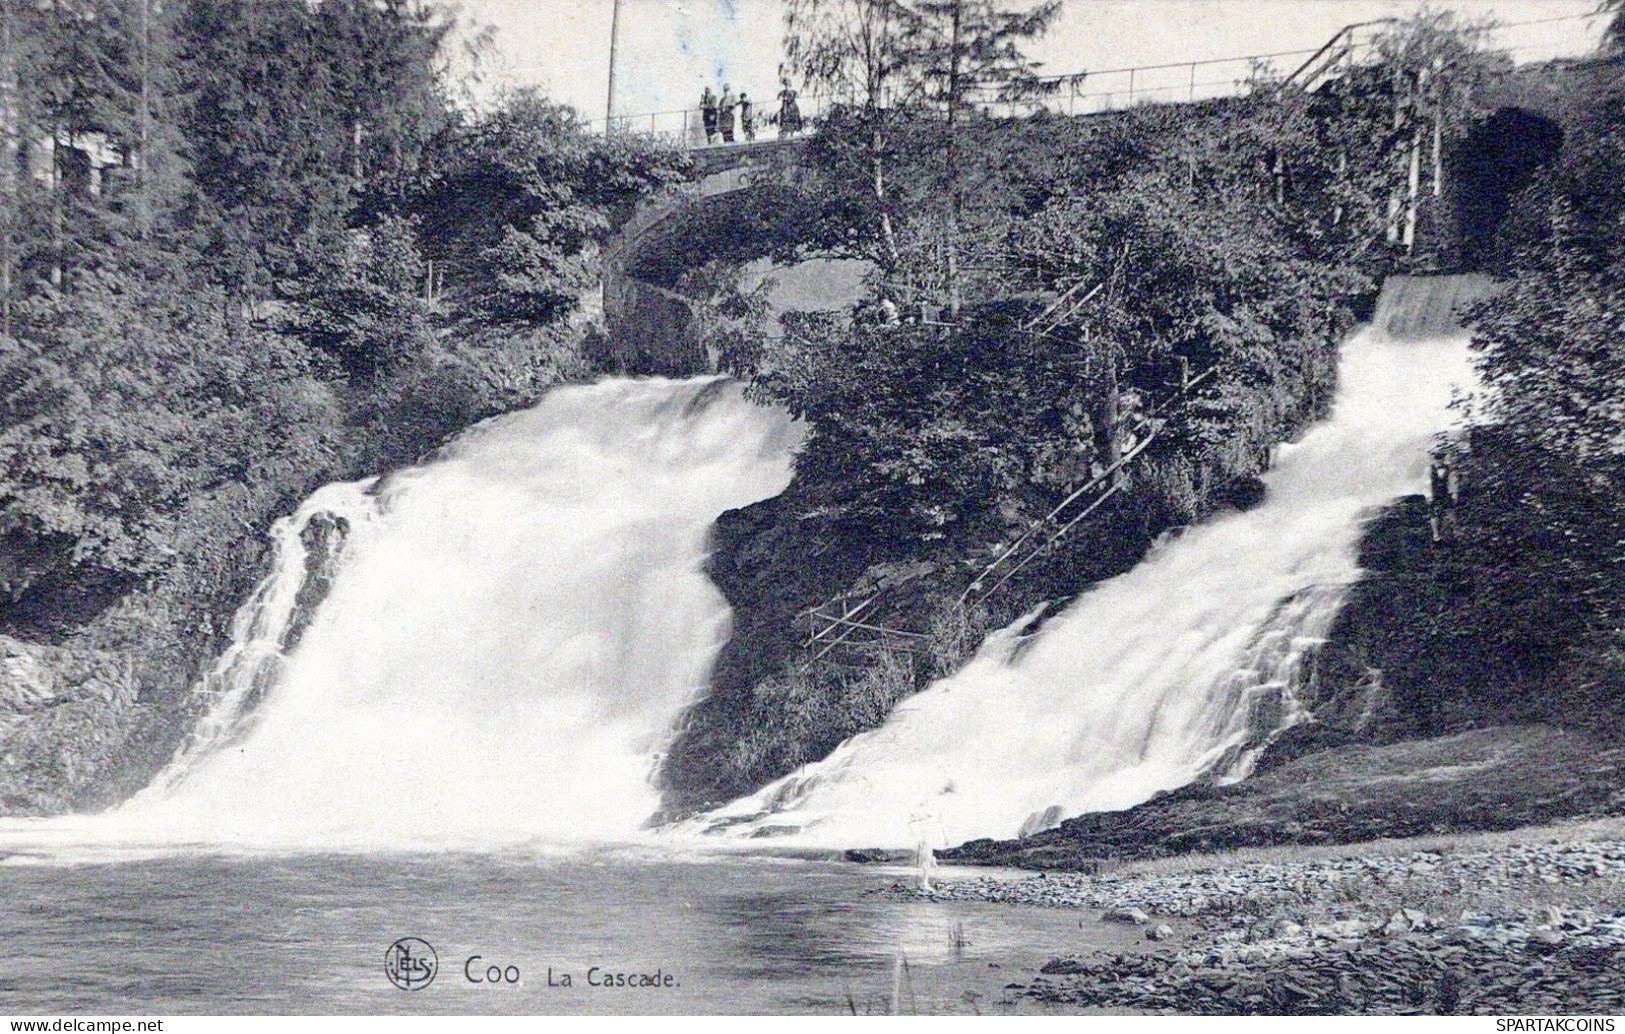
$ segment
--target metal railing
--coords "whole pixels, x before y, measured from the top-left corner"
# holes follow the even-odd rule
[[[616,115],[612,119],[598,118],[587,121],[593,132],[631,135],[662,140],[684,148],[724,147],[766,142],[806,135],[812,130],[812,122],[823,113],[823,106],[817,98],[798,98],[801,127],[794,133],[781,132],[779,107],[758,107],[753,110],[752,131],[747,133],[736,110],[730,140],[719,130],[708,139],[702,110],[698,107],[647,113]]]
[[[1320,47],[1180,62],[1094,70],[1040,78],[1051,91],[1029,103],[986,102],[978,105],[993,113],[1011,115],[1044,108],[1057,113],[1080,116],[1119,110],[1139,105],[1190,103],[1241,95],[1264,77],[1310,89],[1371,55],[1380,32],[1397,21],[1385,18],[1347,25]],[[736,119],[733,141],[724,141],[720,133],[708,141],[699,107],[592,119],[588,125],[597,132],[628,133],[660,139],[687,148],[738,146],[781,139],[776,106],[761,105],[754,114],[754,141],[747,139]],[[1492,27],[1487,43],[1523,61],[1554,57],[1560,45],[1540,27],[1603,16],[1594,12],[1510,22]],[[803,134],[809,132],[827,105],[818,96],[804,95],[799,100]],[[1276,67],[1277,61],[1286,62],[1287,72]]]

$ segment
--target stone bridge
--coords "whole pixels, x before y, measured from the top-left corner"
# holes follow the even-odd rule
[[[811,214],[802,185],[811,174],[800,161],[806,141],[793,139],[696,148],[696,179],[681,190],[657,196],[641,206],[606,244],[603,259],[603,300],[605,321],[618,362],[627,372],[684,375],[716,368],[716,357],[704,354],[693,333],[693,303],[680,292],[682,274],[713,261],[740,263],[792,250]]]
[[[804,161],[805,139],[757,142],[694,148],[697,178],[683,189],[651,199],[606,243],[603,268],[604,314],[616,357],[627,372],[683,375],[716,368],[716,357],[705,355],[693,330],[693,306],[681,291],[683,274],[713,261],[740,263],[773,255],[791,256],[816,217],[805,189],[812,172]],[[1408,161],[1402,160],[1390,187],[1394,220],[1389,239],[1417,268],[1449,273],[1484,268],[1494,262],[1499,229],[1514,197],[1566,144],[1584,138],[1582,99],[1604,88],[1621,74],[1621,57],[1561,60],[1521,66],[1492,82],[1475,100],[1484,116],[1466,136],[1431,160],[1424,157],[1428,132],[1417,131]],[[1287,85],[1317,93],[1357,59],[1360,45],[1350,25],[1287,80]]]

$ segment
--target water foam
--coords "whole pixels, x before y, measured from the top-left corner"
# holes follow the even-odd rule
[[[650,776],[683,707],[702,691],[728,626],[727,604],[703,573],[709,529],[720,512],[771,496],[787,485],[797,429],[782,412],[753,405],[729,381],[622,381],[554,390],[535,408],[476,426],[431,462],[386,479],[328,486],[277,527],[275,569],[238,616],[235,639],[206,685],[215,703],[191,742],[149,789],[101,816],[4,824],[0,845],[17,838],[235,847],[374,849],[618,840],[633,835],[659,806]],[[312,617],[301,604],[324,549],[333,553],[332,587]],[[342,547],[306,532],[317,515],[341,533]]]
[[[1466,336],[1402,344],[1366,329],[1344,343],[1334,412],[1295,444],[1281,447],[1261,506],[1193,528],[1131,571],[1095,587],[1016,651],[1014,628],[993,636],[965,668],[899,705],[883,727],[850,739],[825,758],[687,827],[732,836],[792,835],[796,840],[834,845],[939,846],[984,836],[1009,837],[1085,811],[1121,809],[1215,771],[1243,774],[1261,735],[1305,716],[1305,704],[1293,692],[1293,671],[1328,628],[1348,585],[1360,575],[1355,558],[1363,519],[1376,505],[1425,487],[1429,436],[1446,426],[1454,387],[1472,385]]]

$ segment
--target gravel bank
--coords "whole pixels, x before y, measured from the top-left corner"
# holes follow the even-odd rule
[[[1020,992],[1036,1000],[1092,1006],[1217,1014],[1286,1013],[1574,1013],[1625,1010],[1625,841],[1603,840],[1360,855],[1340,859],[1240,864],[1175,872],[1053,873],[1011,881],[982,876],[948,880],[927,891],[898,884],[890,892],[932,900],[981,900],[1102,912],[1102,918],[1143,925],[1148,940],[1145,954],[1088,953],[1054,959]]]

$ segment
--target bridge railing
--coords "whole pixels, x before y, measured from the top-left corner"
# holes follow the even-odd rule
[[[1147,104],[1187,103],[1241,95],[1260,79],[1284,81],[1308,90],[1373,55],[1375,40],[1397,20],[1385,18],[1347,25],[1320,47],[1161,64],[1091,70],[1041,78],[1051,89],[1031,103],[1010,104],[989,100],[980,106],[998,115],[1024,114],[1038,107],[1069,115],[1097,114]],[[1562,57],[1566,38],[1563,23],[1602,17],[1593,12],[1500,23],[1487,32],[1486,45],[1505,51],[1521,62]],[[699,108],[690,108],[590,120],[593,130],[655,137],[686,148],[725,147],[720,137],[707,141]],[[755,142],[780,139],[776,101],[755,107]],[[805,94],[798,100],[805,133],[825,108],[819,97]],[[747,142],[736,122],[734,146]]]
[[[754,139],[747,137],[736,110],[732,141],[724,141],[720,132],[708,141],[705,131],[703,113],[698,107],[648,113],[618,114],[608,121],[604,118],[591,119],[588,123],[592,131],[614,135],[632,135],[662,140],[673,145],[692,149],[730,146],[781,139],[779,105],[755,107],[753,114]],[[798,104],[801,121],[800,135],[812,131],[812,121],[822,113],[822,106],[816,98],[800,98]]]

